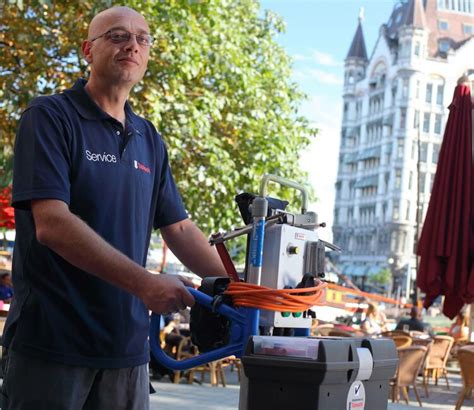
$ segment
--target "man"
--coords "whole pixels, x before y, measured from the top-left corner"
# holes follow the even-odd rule
[[[150,274],[144,267],[152,228],[159,229],[168,246],[187,267],[202,276],[226,275],[222,264],[202,233],[187,217],[169,169],[167,155],[163,142],[151,123],[134,114],[127,102],[130,90],[141,80],[146,70],[152,38],[146,21],[138,12],[126,7],[115,7],[99,13],[90,23],[88,38],[82,45],[82,52],[91,69],[88,82],[81,80],[62,94],[35,99],[23,114],[16,139],[13,192],[17,233],[13,265],[14,299],[4,332],[4,346],[7,354],[3,364],[5,375],[2,391],[4,402],[2,409],[148,409],[148,312],[165,313],[191,306],[195,300],[177,277]]]
[[[426,332],[432,337],[434,337],[434,333],[430,324],[426,323],[421,320],[421,311],[416,306],[412,306],[410,313],[410,319],[402,318],[399,322],[396,327],[397,330],[404,330]]]
[[[0,281],[0,300],[4,302],[5,303],[11,303],[13,295],[13,290],[11,277],[10,273],[6,272],[2,273],[1,272]]]

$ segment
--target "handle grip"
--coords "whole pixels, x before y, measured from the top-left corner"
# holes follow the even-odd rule
[[[153,313],[151,317],[150,326],[150,336],[149,340],[152,353],[159,362],[166,367],[175,370],[184,370],[233,355],[239,357],[242,355],[249,336],[257,334],[258,324],[259,310],[251,308],[233,308],[224,304],[217,307],[216,311],[221,314],[228,317],[231,321],[231,341],[228,345],[200,355],[182,360],[176,360],[170,357],[163,351],[159,342],[160,326],[161,315]],[[193,288],[187,287],[188,291],[192,294],[196,302],[211,310],[213,309],[213,298]]]

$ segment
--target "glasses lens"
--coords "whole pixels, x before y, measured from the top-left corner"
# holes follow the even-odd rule
[[[117,43],[125,42],[130,40],[131,33],[128,32],[124,30],[119,30],[115,29],[110,31],[109,37],[112,42]]]
[[[150,46],[153,42],[154,38],[150,35],[138,35],[136,36],[137,42],[141,45],[146,46]]]

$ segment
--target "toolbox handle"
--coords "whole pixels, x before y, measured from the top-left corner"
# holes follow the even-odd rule
[[[167,355],[162,349],[159,341],[160,327],[160,315],[152,313],[150,323],[150,334],[149,341],[151,352],[157,360],[159,362],[166,367],[175,370],[186,370],[206,363],[224,358],[233,355],[237,357],[241,357],[250,336],[258,333],[259,310],[254,308],[235,308],[221,303],[215,310],[219,313],[227,317],[231,320],[231,339],[229,344],[220,348],[185,359],[181,360],[176,360]],[[213,298],[208,295],[188,286],[187,289],[192,295],[197,303],[211,310],[214,310]]]
[[[308,192],[306,188],[302,185],[288,179],[271,174],[265,174],[262,179],[260,186],[260,197],[267,197],[267,186],[270,181],[278,183],[283,186],[290,187],[300,191],[302,195],[302,204],[301,213],[305,214],[308,208]]]

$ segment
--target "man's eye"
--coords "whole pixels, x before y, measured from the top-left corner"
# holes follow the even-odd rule
[[[128,40],[129,36],[128,33],[111,33],[111,39],[115,41],[124,41]]]

